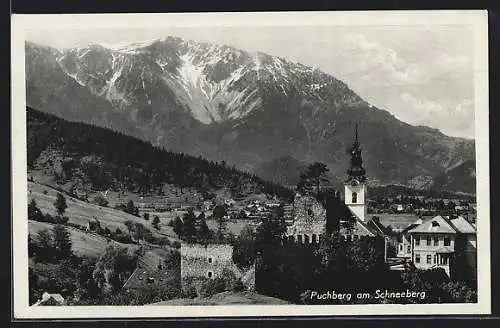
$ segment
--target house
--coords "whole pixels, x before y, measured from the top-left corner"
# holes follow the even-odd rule
[[[465,274],[475,277],[476,270],[477,253],[476,246],[476,229],[466,220],[462,217],[447,217],[437,216],[423,222],[408,230],[409,242],[411,249],[411,259],[416,268],[423,269],[442,268],[451,277],[456,277]]]
[[[397,255],[396,255],[398,258],[411,259],[412,255],[412,249],[411,242],[410,238],[411,238],[408,232],[412,229],[419,225],[423,223],[422,219],[417,219],[419,220],[416,220],[412,223],[408,224],[403,230],[399,232],[397,251]]]

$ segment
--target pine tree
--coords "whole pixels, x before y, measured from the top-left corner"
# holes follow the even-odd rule
[[[57,196],[55,201],[54,204],[55,207],[58,215],[61,216],[63,215],[67,207],[66,198],[61,193],[57,193]]]
[[[43,219],[43,215],[37,205],[35,199],[32,199],[28,205],[28,220],[42,221]]]
[[[152,221],[152,225],[155,229],[159,230],[160,219],[159,218],[157,215],[155,215]]]
[[[227,219],[226,221],[227,212],[225,207],[221,205],[217,205],[214,209],[213,212],[213,216],[217,223],[217,241],[222,242],[224,235],[226,231]]]
[[[71,249],[72,245],[71,236],[68,230],[62,225],[55,225],[52,230],[54,247],[60,257],[64,258],[71,255]]]
[[[325,163],[315,162],[307,167],[306,171],[301,174],[299,182],[297,186],[298,191],[306,194],[311,192],[313,187],[316,189],[316,196],[319,197],[321,184],[327,183],[329,181],[326,177],[326,174],[329,170]]]

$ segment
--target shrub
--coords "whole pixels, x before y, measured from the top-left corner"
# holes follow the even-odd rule
[[[242,292],[246,290],[246,289],[241,279],[237,279],[239,280],[236,280],[232,287],[232,290],[235,292]]]
[[[54,220],[56,224],[67,224],[69,220],[70,219],[66,216],[59,216],[54,219]]]
[[[99,194],[95,196],[92,202],[100,206],[106,207],[110,204],[109,203],[105,197]]]
[[[193,277],[186,277],[182,285],[181,292],[181,296],[185,298],[194,298],[198,296],[199,282],[199,280],[198,280]]]

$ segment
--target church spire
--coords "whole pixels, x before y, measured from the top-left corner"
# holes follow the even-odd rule
[[[355,127],[355,139],[353,144],[353,148],[352,149],[356,148],[357,150],[360,146],[360,144],[358,138],[358,125],[356,122]]]
[[[355,126],[355,139],[352,147],[350,151],[351,157],[350,166],[347,172],[348,174],[348,181],[355,179],[359,181],[363,181],[366,179],[365,174],[365,170],[362,165],[362,159],[358,133],[358,123]]]

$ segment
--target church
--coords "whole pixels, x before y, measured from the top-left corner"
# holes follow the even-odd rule
[[[354,240],[363,236],[386,236],[385,227],[375,220],[370,220],[367,213],[367,194],[368,190],[366,172],[363,167],[362,152],[360,145],[357,125],[356,125],[354,141],[350,151],[351,158],[349,167],[347,171],[347,177],[344,182],[344,203],[349,210],[351,217],[346,217],[341,220],[339,226],[340,232],[348,240]],[[320,202],[313,196],[296,194],[294,202],[294,207],[293,224],[287,227],[286,236],[286,240],[302,243],[319,243],[321,239],[326,233],[326,223],[327,219],[326,210]]]

